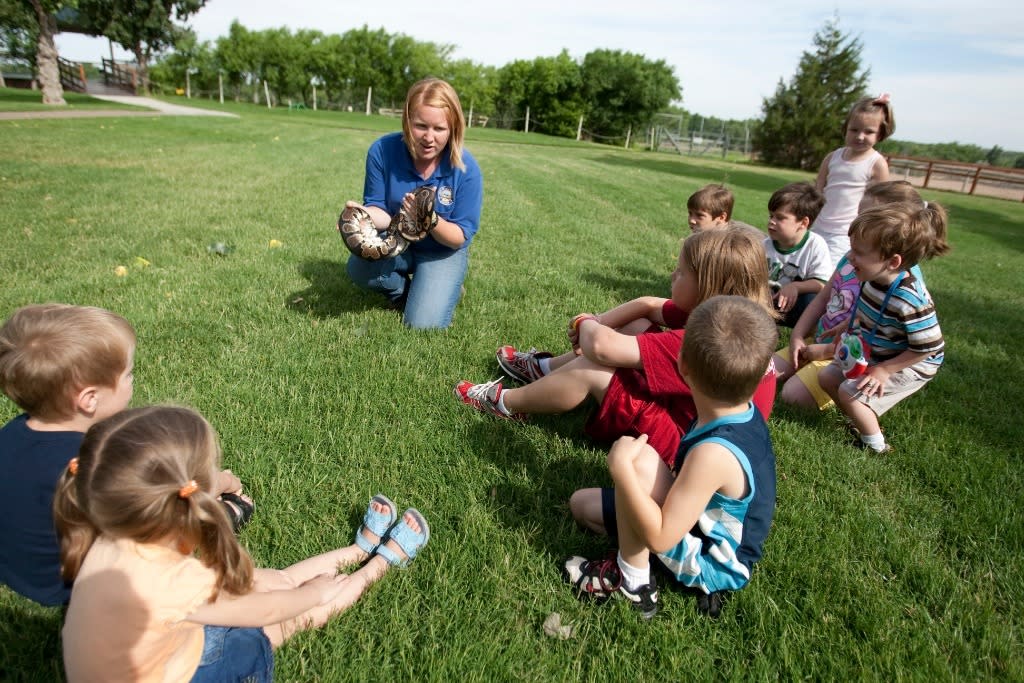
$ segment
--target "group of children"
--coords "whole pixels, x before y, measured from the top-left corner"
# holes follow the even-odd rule
[[[381,494],[372,498],[352,544],[308,559],[282,570],[256,569],[235,535],[254,509],[237,476],[219,468],[220,452],[213,428],[194,410],[169,405],[127,409],[132,396],[136,334],[126,319],[103,309],[57,304],[20,307],[0,329],[0,389],[25,412],[0,428],[0,536],[0,582],[41,604],[67,607],[62,634],[65,670],[69,680],[271,681],[273,669],[272,650],[296,632],[321,625],[332,615],[352,604],[393,565],[406,566],[430,539],[424,516],[412,507],[399,516],[397,505]],[[360,564],[350,575],[338,570]]]
[[[731,220],[732,196],[722,185],[709,185],[690,196],[688,206],[691,234],[683,243],[671,281],[671,298],[641,297],[599,314],[581,313],[568,322],[569,349],[560,355],[502,345],[495,354],[502,373],[521,386],[507,388],[501,379],[479,384],[461,380],[453,391],[460,402],[500,418],[521,419],[531,413],[561,413],[592,399],[598,404],[587,425],[588,435],[613,444],[607,457],[614,488],[577,490],[569,501],[573,516],[586,529],[618,536],[618,554],[600,561],[571,556],[562,573],[583,597],[624,596],[648,618],[657,611],[657,588],[648,559],[652,551],[677,582],[700,589],[699,608],[717,615],[723,593],[743,587],[762,550],[775,506],[775,460],[766,428],[779,382],[783,402],[822,409],[833,403],[844,413],[856,447],[889,451],[877,418],[932,380],[943,359],[943,338],[918,263],[946,252],[946,214],[940,205],[925,203],[907,182],[889,181],[887,163],[873,146],[895,130],[888,96],[858,100],[844,123],[845,146],[826,156],[816,184],[790,183],[770,195],[766,236]],[[788,346],[773,354],[778,326],[792,327]]]
[[[888,182],[885,161],[873,147],[893,131],[892,110],[886,97],[859,101],[844,123],[845,145],[823,161],[817,184],[792,183],[771,194],[766,233],[732,220],[733,194],[722,185],[708,185],[688,199],[690,235],[682,242],[668,297],[643,296],[599,314],[580,313],[567,324],[568,349],[560,355],[502,345],[495,355],[502,372],[518,384],[458,382],[453,393],[461,402],[503,419],[569,411],[593,398],[598,406],[585,429],[597,441],[612,443],[607,460],[614,487],[578,489],[570,499],[570,512],[582,527],[618,538],[618,552],[600,561],[574,556],[565,561],[562,573],[580,595],[600,599],[623,596],[648,619],[658,610],[658,588],[651,570],[651,553],[682,584],[698,589],[700,609],[717,616],[723,595],[747,584],[772,522],[775,504],[775,458],[767,427],[777,393],[788,404],[822,408],[834,402],[847,417],[858,446],[887,451],[877,418],[931,380],[942,361],[943,339],[918,263],[947,252],[945,211],[923,201],[907,183]],[[231,675],[269,681],[273,666],[272,649],[300,630],[320,625],[354,602],[393,565],[406,566],[430,539],[424,516],[412,507],[403,513],[383,494],[372,498],[352,544],[280,570],[257,569],[235,536],[254,509],[237,476],[219,468],[220,452],[213,428],[193,410],[169,405],[129,409],[136,336],[127,320],[102,309],[48,303],[20,308],[0,330],[0,389],[25,412],[0,429],[0,535],[0,582],[45,605],[67,605],[63,637],[65,667],[71,679],[225,680]],[[844,353],[861,348],[864,362],[849,368]],[[792,328],[788,345],[777,351],[779,325]],[[339,568],[361,565],[348,575]]]

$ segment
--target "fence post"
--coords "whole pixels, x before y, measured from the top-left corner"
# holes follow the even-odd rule
[[[186,98],[189,99],[191,98],[190,83],[190,75],[189,70],[186,66]]]
[[[584,118],[582,114],[579,119],[576,137],[577,142],[581,140],[582,127]]]
[[[316,111],[317,109],[317,90],[316,85],[313,85],[313,110]]]
[[[631,124],[628,128],[624,147],[625,149],[629,149],[629,147],[631,136]]]
[[[366,114],[368,117],[371,113],[372,86],[368,86],[368,89],[366,103]]]
[[[974,176],[969,193],[969,194],[973,195],[978,182],[982,168],[979,164],[976,169]]]
[[[524,128],[524,132],[528,133],[529,131],[530,108],[527,104],[526,111]]]
[[[218,81],[219,101],[222,106],[224,102],[223,85],[223,76],[221,72],[218,72]]]
[[[927,167],[926,173],[923,185],[923,188],[928,188],[928,184],[930,180],[933,168],[933,162],[929,161]]]
[[[265,96],[268,109],[271,109],[272,107],[267,80],[265,78],[263,82]]]
[[[472,100],[471,103],[469,113],[469,118],[467,123],[467,127],[472,128],[474,102]]]

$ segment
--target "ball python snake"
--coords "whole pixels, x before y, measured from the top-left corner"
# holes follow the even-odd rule
[[[355,256],[368,260],[378,260],[396,256],[404,252],[411,243],[422,240],[437,226],[438,218],[434,210],[435,188],[431,186],[422,186],[414,189],[410,212],[406,211],[404,201],[402,207],[392,219],[387,229],[379,232],[370,215],[364,208],[357,206],[346,207],[342,212],[337,223],[337,228],[346,246]]]

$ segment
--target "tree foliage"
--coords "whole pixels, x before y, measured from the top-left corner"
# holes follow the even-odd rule
[[[788,84],[780,78],[774,94],[762,102],[764,118],[755,141],[765,162],[772,165],[804,169],[815,169],[826,154],[841,143],[842,123],[854,103],[864,94],[870,71],[861,69],[862,44],[858,39],[845,34],[840,30],[837,18],[827,22],[813,37],[813,50],[803,52],[797,71]]]
[[[119,44],[134,54],[140,71],[141,87],[146,93],[149,89],[148,66],[151,59],[174,45],[185,29],[174,21],[183,21],[203,7],[207,0],[79,0],[78,7],[82,17],[84,26],[97,35],[102,35]]]
[[[36,60],[36,53],[39,29],[39,25],[34,12],[30,4],[21,0],[0,0],[0,56],[8,60],[19,62],[24,62],[34,68]]]
[[[580,69],[586,104],[586,127],[595,137],[622,138],[630,127],[637,129],[649,123],[654,115],[679,98],[681,93],[674,69],[662,60],[652,62],[640,55],[614,50],[599,49],[586,54]]]
[[[557,57],[538,57],[531,61],[517,60],[498,70],[498,93],[495,99],[496,114],[507,127],[518,128],[524,126],[528,108],[530,120],[529,131],[569,137],[575,137],[579,117],[586,110],[581,91],[581,76],[579,67],[564,49]]]

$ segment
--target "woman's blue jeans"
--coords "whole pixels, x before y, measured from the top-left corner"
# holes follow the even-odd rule
[[[401,305],[404,297],[404,323],[412,328],[423,329],[447,328],[451,323],[453,314],[462,294],[462,286],[468,267],[468,249],[445,253],[419,252],[411,249],[395,257],[373,261],[350,256],[347,265],[348,275],[358,287],[383,294],[394,304]]]

